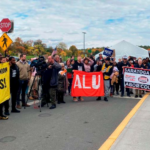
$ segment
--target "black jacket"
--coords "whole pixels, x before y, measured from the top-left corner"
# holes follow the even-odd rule
[[[80,70],[81,67],[82,71],[86,71],[85,70],[83,63],[74,62],[76,63],[73,65],[73,70]]]
[[[57,87],[58,83],[58,73],[61,69],[61,65],[59,63],[55,62],[54,63],[52,67],[52,73],[50,83],[50,87]]]
[[[98,65],[96,69],[96,72],[100,72],[102,68],[102,65]]]
[[[145,66],[142,64],[140,67],[139,64],[135,64],[134,67],[137,68],[141,68],[145,69]]]
[[[19,69],[17,65],[15,64],[14,66],[13,64],[10,68],[10,88],[12,92],[12,89],[15,89],[13,88],[18,89],[19,85]]]
[[[123,76],[123,67],[126,67],[124,66],[129,67],[131,66],[129,62],[128,61],[125,65],[124,62],[122,62],[118,64],[118,67],[120,76]]]

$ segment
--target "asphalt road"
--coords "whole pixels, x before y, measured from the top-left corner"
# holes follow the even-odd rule
[[[39,109],[33,109],[33,106],[24,110],[22,107],[20,114],[11,114],[9,120],[5,121],[0,121],[0,150],[97,150],[115,129],[124,118],[129,112],[136,104],[139,100],[138,99],[116,98],[109,98],[109,102],[99,101],[100,102],[95,101],[95,98],[83,98],[86,100],[83,102],[73,102],[71,97],[67,96],[66,99],[67,104],[58,105],[57,109],[51,110],[46,107],[42,108],[42,112],[40,114]]]

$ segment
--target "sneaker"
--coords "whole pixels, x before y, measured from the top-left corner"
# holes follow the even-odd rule
[[[0,115],[0,120],[8,120],[9,117],[7,116],[2,115],[1,117]]]
[[[142,95],[138,96],[141,98],[142,98]]]
[[[101,97],[99,97],[95,100],[100,101],[101,99]]]
[[[138,98],[138,95],[135,95],[135,98]]]
[[[104,101],[108,102],[106,101],[108,101],[107,97],[104,97]]]
[[[8,116],[10,115],[9,111],[4,113],[7,117]]]
[[[63,101],[61,103],[65,104],[67,102]]]
[[[81,96],[79,99],[80,101],[84,101],[84,100]]]
[[[56,105],[54,104],[48,109],[55,109],[56,107]]]
[[[75,102],[78,102],[77,98],[73,98],[74,103]]]
[[[132,96],[128,95],[126,96],[130,97]]]
[[[21,106],[19,105],[18,104],[16,108],[21,109]]]

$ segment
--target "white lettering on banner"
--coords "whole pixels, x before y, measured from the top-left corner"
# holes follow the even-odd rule
[[[85,84],[85,75],[83,75],[83,88],[86,89],[91,89],[91,87],[86,87]]]
[[[98,85],[96,85],[96,75],[93,75],[92,78],[92,85],[93,89],[97,89],[100,88],[100,75],[98,75]]]
[[[129,68],[125,68],[125,72],[139,74],[146,75],[150,75],[150,71],[143,70],[133,69]]]
[[[75,79],[74,89],[77,85],[78,88],[82,88],[80,80],[79,75],[76,75],[76,81]]]
[[[96,84],[96,75],[92,75],[92,88],[95,89],[99,89],[100,87],[100,75],[98,75],[98,84]],[[78,87],[80,90],[82,87],[79,75],[76,75],[75,84],[74,83],[74,88]],[[85,83],[86,76],[84,74],[83,76],[83,89],[91,89],[91,87],[86,86]]]
[[[104,51],[108,54],[111,54],[111,52],[107,50]]]

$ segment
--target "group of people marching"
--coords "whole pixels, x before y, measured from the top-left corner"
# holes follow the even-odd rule
[[[77,61],[73,56],[64,63],[61,58],[57,55],[53,56],[49,56],[46,62],[47,66],[45,70],[39,75],[37,75],[36,68],[31,67],[26,60],[26,55],[22,54],[17,62],[14,57],[2,57],[0,54],[0,63],[9,62],[10,66],[10,80],[11,102],[11,113],[20,113],[19,109],[23,106],[24,107],[31,107],[27,103],[26,98],[26,94],[29,94],[29,90],[32,93],[27,97],[31,100],[38,99],[39,95],[38,89],[39,82],[41,83],[42,91],[42,101],[41,105],[42,107],[48,103],[51,103],[50,109],[56,109],[56,102],[60,104],[65,102],[64,98],[65,94],[71,95],[71,90],[73,78],[73,74],[74,70],[89,72],[103,72],[104,80],[104,84],[105,94],[104,101],[108,101],[108,97],[115,95],[113,94],[119,95],[119,92],[121,92],[121,97],[123,97],[126,91],[128,96],[134,93],[132,89],[124,88],[124,78],[123,67],[133,67],[137,68],[150,69],[150,63],[149,58],[141,59],[143,58],[137,58],[124,56],[116,62],[114,58],[106,57],[103,58],[102,54],[95,60],[94,56],[87,57],[83,58],[80,56],[77,57]],[[7,120],[10,114],[9,109],[9,100],[0,105],[0,120]],[[135,93],[135,98],[142,97],[143,91],[137,90],[136,88]],[[85,100],[81,97],[73,97],[73,102],[81,101]],[[97,97],[97,101],[101,100],[101,97]],[[30,60],[32,61],[36,58]]]

